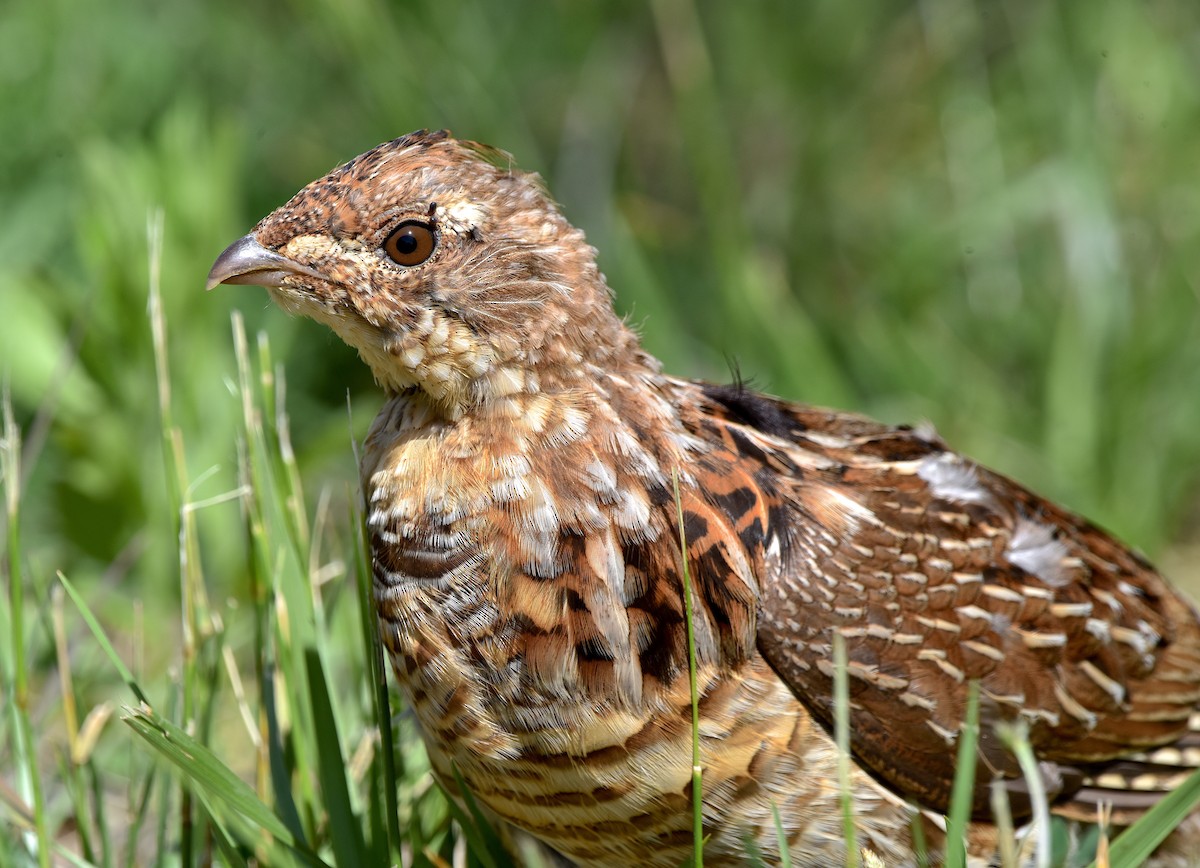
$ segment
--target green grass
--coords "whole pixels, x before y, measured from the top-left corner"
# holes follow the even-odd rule
[[[361,437],[379,402],[366,369],[324,329],[277,313],[256,288],[200,289],[214,255],[302,184],[369,146],[417,127],[445,127],[507,149],[538,172],[596,246],[619,301],[671,372],[724,379],[734,358],[742,373],[772,393],[860,410],[894,422],[930,419],[953,445],[1102,522],[1161,560],[1179,583],[1200,591],[1200,234],[1193,153],[1200,128],[1199,7],[1187,0],[1151,4],[1007,2],[738,4],[668,0],[603,4],[285,0],[191,4],[48,0],[4,5],[0,27],[0,376],[12,410],[3,432],[4,544],[0,631],[0,864],[31,865],[72,858],[95,865],[234,863],[263,847],[297,861],[364,852],[452,860],[461,825],[430,780],[409,720],[391,704],[364,605],[351,438]],[[152,741],[175,726],[249,787],[292,838],[247,841],[221,800],[179,784],[186,772]],[[89,610],[157,717],[147,714],[82,619]],[[84,605],[64,597],[63,573]]]
[[[92,636],[74,642],[93,658],[96,651],[128,689],[118,715],[144,743],[140,751],[124,751],[128,769],[73,748],[81,736],[71,723],[70,756],[57,758],[61,774],[53,786],[73,795],[67,814],[80,824],[78,857],[90,865],[206,863],[218,853],[222,864],[331,865],[399,863],[405,850],[412,865],[439,865],[449,858],[457,837],[450,829],[451,806],[428,781],[422,753],[410,725],[379,727],[376,721],[392,721],[360,544],[354,535],[337,546],[349,560],[324,561],[320,550],[334,540],[311,535],[288,442],[282,405],[283,373],[273,367],[265,340],[252,355],[239,316],[233,317],[239,376],[232,395],[244,409],[239,439],[238,489],[200,501],[182,497],[179,510],[179,570],[183,643],[179,668],[143,687],[83,593],[62,573],[58,580],[76,606],[55,620],[86,626]],[[214,601],[208,591],[215,582],[203,566],[196,518],[205,510],[240,505],[251,585],[244,600]],[[12,858],[47,860],[77,849],[46,830],[57,807],[45,804],[30,785],[33,801],[16,794],[4,819],[13,831],[31,814],[38,846],[4,836]],[[164,451],[173,462],[186,456],[186,437],[169,423],[172,392],[164,364],[159,369]],[[37,781],[38,752],[23,736],[15,751],[26,780]],[[152,289],[151,313],[157,346],[165,351],[168,341]],[[14,716],[26,717],[26,703],[13,703]],[[12,607],[19,637],[23,608]],[[77,667],[64,658],[66,673]],[[326,527],[320,516],[310,527]]]
[[[687,644],[690,704],[691,746],[691,798],[693,845],[693,865],[697,868],[703,866],[704,835],[703,824],[703,769],[699,707],[701,697],[697,677],[697,655],[694,628],[694,610],[696,605],[690,569],[689,551],[685,523],[685,516],[679,486],[679,468],[672,468],[672,482],[680,549],[681,576]],[[781,837],[781,849],[786,850],[786,841]]]

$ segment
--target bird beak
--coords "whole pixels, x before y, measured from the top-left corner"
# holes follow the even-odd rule
[[[257,285],[267,287],[284,287],[283,278],[289,275],[305,275],[328,281],[326,275],[272,251],[259,244],[252,234],[247,234],[224,250],[215,261],[208,275],[205,290],[211,290],[221,284]]]

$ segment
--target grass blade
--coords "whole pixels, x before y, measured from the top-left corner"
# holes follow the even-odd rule
[[[457,768],[453,767],[455,782],[462,799],[468,809],[465,814],[454,798],[449,799],[451,813],[459,823],[471,847],[471,853],[487,868],[501,868],[502,863],[507,863],[506,851],[499,837],[463,780]]]
[[[386,827],[387,853],[399,853],[403,838],[399,825],[398,785],[393,727],[382,644],[372,599],[372,577],[371,568],[366,552],[365,526],[356,510],[355,527],[361,530],[354,535],[354,573],[357,587],[363,652],[370,673],[372,708],[379,731],[382,769],[377,772],[380,780],[372,783],[375,794],[382,790],[382,810]],[[372,798],[372,804],[376,805],[378,798]]]
[[[859,853],[852,792],[850,781],[850,715],[847,658],[844,636],[834,627],[833,634],[834,681],[834,736],[838,748],[837,771],[843,826],[843,836],[846,847],[846,863],[849,868],[855,868],[859,863]]]
[[[266,865],[287,859],[274,844],[275,841],[301,856],[306,863],[313,866],[327,865],[319,857],[295,838],[282,820],[261,801],[251,788],[218,759],[215,754],[176,725],[158,715],[149,707],[127,708],[123,720],[192,784],[210,814],[223,824],[227,824],[242,841],[256,845]]]
[[[12,701],[10,705],[16,737],[15,752],[19,787],[32,803],[36,836],[30,842],[36,849],[40,867],[50,868],[49,841],[37,748],[29,712],[29,668],[26,658],[24,619],[24,592],[26,580],[23,574],[20,538],[21,436],[13,417],[11,402],[6,385],[0,402],[3,418],[2,437],[0,441],[0,478],[5,482],[10,619],[7,625],[9,633],[9,659],[4,666],[2,688],[11,677]]]
[[[298,841],[305,841],[303,826],[294,798],[276,703],[276,674],[273,666],[263,666],[260,677],[262,710],[266,723],[266,738],[268,754],[268,773],[276,796],[277,808],[282,820]]]
[[[693,610],[692,585],[690,573],[684,515],[680,493],[678,468],[671,472],[677,513],[681,558],[689,668],[689,683],[691,710],[693,853],[693,865],[697,868],[703,866],[703,799],[702,770],[699,737],[699,699],[697,679],[696,651],[693,627]]]
[[[138,701],[149,707],[150,703],[128,668],[113,647],[103,629],[82,596],[64,574],[59,571],[58,578],[78,609],[85,622],[107,656]]]
[[[780,868],[791,868],[792,865],[787,835],[784,829],[778,808],[777,802],[772,801],[772,811],[777,840],[779,844],[780,852]]]
[[[1028,726],[1023,719],[1015,723],[1005,722],[997,725],[996,730],[1005,746],[1016,756],[1027,786],[1033,813],[1031,824],[1036,837],[1035,864],[1038,868],[1049,868],[1053,851],[1051,815],[1043,781],[1038,769],[1038,761],[1028,737]]]
[[[362,837],[361,826],[351,804],[346,777],[348,764],[343,756],[336,722],[329,694],[324,668],[316,649],[305,650],[305,655],[317,750],[318,773],[326,811],[333,850],[338,865],[358,865],[367,864],[365,843]]]
[[[967,826],[970,820],[975,785],[976,751],[979,735],[979,683],[973,680],[968,685],[968,700],[964,724],[960,730],[956,761],[956,771],[951,800],[951,808],[948,818],[946,841],[946,866],[966,865],[966,838]]]
[[[1154,850],[1200,803],[1200,770],[1191,775],[1179,786],[1160,801],[1137,822],[1116,838],[1109,847],[1109,860],[1112,868],[1134,868],[1144,863]],[[1097,868],[1097,863],[1093,862],[1091,868]]]

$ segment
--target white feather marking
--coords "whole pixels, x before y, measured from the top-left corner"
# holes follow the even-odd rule
[[[532,469],[529,461],[524,455],[508,453],[494,456],[492,460],[493,466],[497,474],[504,477],[523,477],[532,473]]]
[[[483,206],[470,200],[460,200],[439,207],[439,216],[441,221],[451,224],[460,231],[468,231],[484,222],[488,212]]]
[[[1099,640],[1106,643],[1111,642],[1111,636],[1109,624],[1105,620],[1093,618],[1088,618],[1085,623],[1085,629],[1092,635]]]
[[[841,520],[843,534],[852,536],[858,532],[862,524],[874,524],[878,523],[869,509],[836,488],[828,487],[814,488],[809,503],[811,507],[824,511]],[[826,522],[832,526],[834,522]]]
[[[523,477],[500,479],[492,485],[492,496],[496,503],[501,504],[521,500],[529,496],[529,486]]]
[[[918,438],[930,443],[934,443],[940,440],[939,436],[933,423],[929,420],[921,420],[914,428],[912,433]]]
[[[529,487],[530,493],[530,508],[527,514],[529,522],[534,530],[540,534],[555,535],[559,532],[560,526],[557,503],[553,494],[541,479],[532,476],[533,484]]]
[[[617,491],[617,479],[615,471],[608,465],[599,459],[595,458],[583,468],[585,475],[585,481],[592,490],[607,498],[615,498]]]
[[[1067,554],[1067,547],[1055,536],[1055,529],[1049,525],[1021,517],[1017,521],[1005,555],[1009,561],[1052,587],[1060,587],[1070,580],[1063,567],[1063,561]]]
[[[917,475],[928,484],[932,494],[940,498],[965,503],[991,504],[994,500],[993,494],[979,482],[977,468],[953,453],[943,453],[923,459],[917,469]]]
[[[650,527],[650,505],[644,494],[638,489],[630,488],[620,493],[620,500],[613,516],[614,520],[619,527],[636,532],[640,535],[648,534]]]
[[[1125,688],[1100,670],[1090,660],[1082,660],[1079,665],[1081,670],[1100,688],[1113,698],[1114,702],[1119,704],[1124,702],[1126,694]]]

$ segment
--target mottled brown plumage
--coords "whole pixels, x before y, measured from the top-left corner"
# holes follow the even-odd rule
[[[912,804],[936,849],[954,775],[954,751],[971,680],[980,682],[983,721],[971,849],[985,861],[995,838],[988,822],[989,784],[1002,779],[1018,816],[1029,810],[1019,769],[994,732],[999,721],[1026,722],[1045,786],[1060,810],[1086,817],[1103,800],[1129,818],[1153,799],[1128,784],[1152,759],[1125,757],[1183,740],[1200,697],[1200,629],[1195,612],[1145,561],[1093,526],[952,452],[934,434],[665,375],[615,314],[592,250],[547,197],[535,176],[516,172],[506,155],[438,133],[417,133],[380,146],[308,186],[219,258],[208,282],[262,284],[284,308],[327,324],[358,351],[390,396],[369,433],[362,467],[382,635],[442,781],[452,781],[451,764],[490,811],[583,865],[677,866],[691,850],[689,689],[681,556],[673,478],[678,477],[688,564],[695,589],[707,865],[741,864],[750,839],[770,863],[780,858],[771,806],[777,804],[796,864],[835,864],[845,857],[832,741],[833,635],[846,640],[854,760],[851,785],[860,845],[890,865],[913,864]]]

